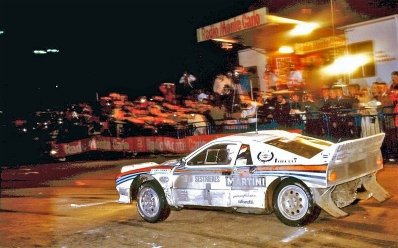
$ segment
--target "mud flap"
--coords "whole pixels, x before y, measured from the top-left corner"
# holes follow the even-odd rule
[[[334,189],[320,189],[314,188],[316,189],[313,189],[316,204],[328,213],[334,217],[338,218],[347,216],[348,214],[336,206],[331,197],[331,193]]]
[[[377,201],[382,202],[392,197],[391,196],[377,181],[376,178],[376,174],[372,174],[372,175],[362,178],[362,184],[365,189],[369,192],[371,193],[371,194]]]

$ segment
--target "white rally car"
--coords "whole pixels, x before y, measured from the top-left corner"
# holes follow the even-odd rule
[[[124,166],[116,179],[116,188],[119,193],[119,203],[130,203],[136,199],[138,212],[145,221],[154,222],[165,220],[170,215],[170,208],[179,209],[186,207],[197,207],[233,209],[238,212],[249,213],[271,213],[275,211],[276,216],[284,223],[291,226],[302,226],[315,220],[322,209],[337,218],[348,215],[340,209],[352,203],[357,199],[366,199],[372,196],[380,202],[392,197],[376,182],[376,172],[384,167],[380,149],[384,137],[384,133],[358,139],[334,143],[286,131],[270,130],[237,134],[216,139],[199,148],[180,160],[167,161],[161,165],[153,162]]]

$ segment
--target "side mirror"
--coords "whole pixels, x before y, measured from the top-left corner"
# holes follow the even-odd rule
[[[181,168],[185,167],[186,163],[186,162],[185,158],[182,158],[178,160],[177,167]]]

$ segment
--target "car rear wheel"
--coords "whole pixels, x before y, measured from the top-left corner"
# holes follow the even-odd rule
[[[291,226],[302,226],[312,222],[319,216],[321,210],[314,202],[313,197],[309,189],[300,181],[296,179],[290,178],[284,180],[280,183],[276,189],[273,199],[275,213],[279,220],[285,224]]]
[[[152,181],[148,181],[143,183],[140,187],[138,191],[137,200],[137,208],[140,215],[143,219],[149,222],[153,223],[165,220],[169,216],[170,212],[170,208],[168,204],[164,193],[162,189],[156,182]]]

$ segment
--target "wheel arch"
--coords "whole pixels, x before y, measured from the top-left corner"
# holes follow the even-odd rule
[[[273,203],[273,198],[274,192],[276,188],[283,179],[284,178],[278,178],[274,180],[273,180],[269,186],[267,188],[265,198],[265,210],[267,214],[274,212]]]
[[[139,187],[145,182],[148,181],[153,181],[161,188],[162,188],[159,182],[152,176],[148,174],[144,174],[136,177],[131,184],[130,189],[130,200],[131,202],[135,201],[137,196]]]

